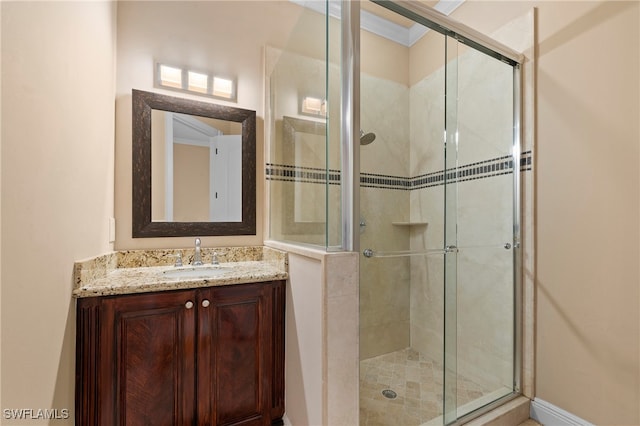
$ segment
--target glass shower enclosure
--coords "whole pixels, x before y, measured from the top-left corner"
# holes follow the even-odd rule
[[[360,424],[457,424],[519,393],[520,249],[519,208],[520,134],[520,55],[416,2],[367,1],[357,2],[298,2],[305,8],[287,46],[266,48],[267,102],[265,125],[269,153],[266,167],[270,239],[334,250],[360,251]],[[313,28],[324,31],[323,36],[309,37]],[[356,165],[355,186],[348,176]]]
[[[361,146],[361,202],[360,335],[360,424],[453,424],[479,409],[518,392],[519,384],[516,325],[518,316],[519,200],[519,64],[514,58],[506,56],[425,15],[421,7],[380,1],[364,5],[361,35],[361,128],[376,135],[375,141]],[[369,14],[393,20],[415,37],[394,40],[371,31]],[[396,59],[391,68],[386,62],[393,54]]]

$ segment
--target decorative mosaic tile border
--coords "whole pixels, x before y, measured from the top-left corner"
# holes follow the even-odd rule
[[[407,190],[411,189],[411,178],[392,176],[362,172],[360,175],[360,187],[377,188]]]
[[[300,167],[288,165],[279,165],[270,163],[266,163],[266,179],[269,180],[283,181],[302,182],[326,184],[327,170],[320,168]],[[330,169],[328,172],[329,184],[340,185],[340,170]]]
[[[429,173],[410,178],[406,177],[376,174],[362,172],[360,178],[360,186],[372,188],[407,190],[419,189],[437,186],[447,183],[461,182],[488,178],[513,173],[513,160],[511,156],[504,156],[461,166],[447,171],[445,176],[445,170]],[[326,184],[327,172],[321,168],[300,167],[268,163],[266,169],[266,176],[267,180]],[[532,171],[532,151],[526,151],[521,154],[520,163],[520,172]],[[331,168],[328,172],[329,184],[336,185],[340,183],[340,171]]]

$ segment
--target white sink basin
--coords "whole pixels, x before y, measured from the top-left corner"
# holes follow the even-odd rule
[[[168,277],[181,278],[209,278],[221,275],[226,273],[230,271],[230,269],[222,267],[188,267],[177,269],[164,271],[163,274]]]

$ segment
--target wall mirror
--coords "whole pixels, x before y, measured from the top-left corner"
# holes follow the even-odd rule
[[[133,90],[132,193],[132,234],[134,238],[146,237],[256,235],[256,115],[255,111],[174,97],[155,93]]]

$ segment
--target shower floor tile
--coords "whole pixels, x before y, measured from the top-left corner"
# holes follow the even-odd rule
[[[427,358],[411,348],[360,361],[360,426],[385,426],[396,425],[409,426],[420,425],[442,415],[443,383],[442,365]],[[491,392],[463,377],[458,377],[457,405],[463,405]],[[383,390],[392,390],[397,396],[391,400],[383,395]]]

